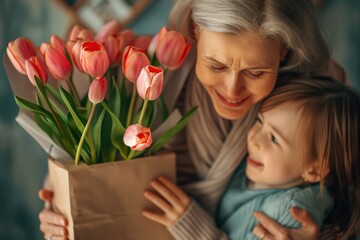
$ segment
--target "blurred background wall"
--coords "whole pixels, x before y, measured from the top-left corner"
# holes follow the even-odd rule
[[[43,239],[39,229],[38,213],[44,207],[37,195],[47,171],[47,156],[38,145],[15,121],[18,110],[2,64],[0,64],[0,240],[18,240]],[[21,36],[25,36],[31,39],[38,45],[42,42],[47,42],[51,34],[56,34],[65,38],[71,22],[70,15],[53,0],[0,0],[0,53],[1,57],[6,51],[7,42]],[[322,23],[324,32],[332,46],[334,57],[346,70],[351,84],[360,91],[360,0],[323,0],[319,8],[319,18]],[[153,0],[151,5],[143,11],[140,16],[129,26],[138,34],[155,34],[162,25],[166,24],[168,12],[172,3],[172,0]]]

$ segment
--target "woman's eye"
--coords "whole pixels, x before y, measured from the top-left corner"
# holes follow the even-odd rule
[[[254,78],[258,78],[262,76],[262,75],[265,73],[261,71],[257,72],[247,71],[247,73],[250,77]]]
[[[210,64],[210,68],[215,71],[219,71],[217,72],[222,71],[227,68],[225,66],[211,65]]]
[[[279,143],[275,136],[272,134],[271,135],[271,141],[276,144],[279,145]]]

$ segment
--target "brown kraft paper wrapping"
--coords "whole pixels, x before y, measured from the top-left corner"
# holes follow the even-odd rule
[[[150,181],[161,175],[165,176],[174,181],[176,177],[175,154],[167,152],[158,155],[126,161],[119,161],[108,163],[97,164],[89,166],[83,163],[78,166],[74,166],[74,161],[59,161],[49,158],[49,179],[53,189],[54,195],[52,202],[53,211],[61,213],[68,219],[69,240],[108,240],[118,239],[131,240],[138,240],[151,239],[162,240],[173,239],[165,227],[159,224],[146,219],[140,212],[144,209],[157,209],[142,195],[146,189],[151,189],[150,185]]]

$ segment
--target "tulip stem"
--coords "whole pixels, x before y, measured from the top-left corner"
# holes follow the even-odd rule
[[[139,119],[138,124],[142,125],[142,121],[145,114],[146,109],[147,107],[147,103],[148,105],[149,100],[147,97],[144,101],[144,102],[141,113]]]
[[[95,103],[92,107],[90,115],[86,125],[83,132],[77,148],[75,159],[75,165],[77,166],[80,159],[81,151],[83,143],[84,143],[85,137],[87,135],[87,131],[89,130],[91,123],[93,117],[95,112],[96,105]]]
[[[91,153],[92,164],[93,163],[94,165],[96,162],[96,153],[93,139],[91,131],[88,131],[88,137],[89,145]]]
[[[79,106],[80,108],[81,104],[80,99],[78,93],[73,84],[72,78],[71,76],[70,80],[66,81],[71,92],[75,97],[75,99],[77,106]]]
[[[53,117],[63,136],[66,136],[65,131],[62,124],[60,122],[51,104],[47,95],[46,91],[43,92],[44,93],[43,95],[41,90],[40,92],[39,88],[38,91],[40,94],[40,95],[45,101]]]
[[[128,156],[125,160],[130,160],[134,157],[135,151],[133,150],[131,150]]]
[[[127,116],[126,126],[129,126],[131,124],[132,116],[134,109],[135,102],[137,94],[136,85],[136,81],[133,85],[133,90],[130,104]]]

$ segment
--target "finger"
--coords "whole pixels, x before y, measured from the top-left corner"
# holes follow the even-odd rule
[[[161,176],[158,178],[160,182],[164,184],[167,188],[172,189],[174,194],[181,200],[188,200],[189,202],[189,198],[187,194],[183,191],[175,184],[167,178],[163,176]]]
[[[66,237],[57,236],[53,236],[52,235],[51,240],[68,240],[68,238]],[[44,239],[46,239],[47,240],[51,238],[49,237],[48,237]]]
[[[262,240],[270,240],[274,239],[274,236],[268,232],[267,231],[261,224],[259,224],[255,226],[253,230],[253,234],[257,237]]]
[[[68,238],[66,237],[56,236],[52,236],[51,240],[68,240]],[[49,239],[48,237],[47,239]]]
[[[150,191],[145,191],[144,196],[159,208],[166,213],[170,213],[173,212],[173,209],[164,199]]]
[[[67,219],[63,216],[52,211],[48,209],[45,209],[41,211],[39,215],[39,219],[41,223],[55,225],[59,226],[63,226],[63,227],[67,226]]]
[[[311,217],[308,213],[308,212],[302,209],[295,207],[294,207],[290,209],[290,212],[294,219],[299,222],[303,224],[301,225],[317,225],[316,223]]]
[[[44,201],[51,201],[51,200],[53,196],[53,192],[46,189],[41,189],[38,194],[40,199]]]
[[[320,233],[320,227],[312,218],[307,211],[304,210],[299,208],[294,207],[290,209],[290,212],[294,219],[302,224],[302,228],[298,231],[302,231],[304,230],[309,234],[312,236],[318,236]]]
[[[179,199],[174,195],[172,191],[174,189],[170,189],[165,186],[161,182],[157,181],[152,181],[151,184],[152,187],[166,200],[174,207],[179,207],[177,206],[182,204],[181,203]]]
[[[289,235],[286,228],[283,227],[276,222],[275,221],[264,214],[260,212],[257,211],[253,213],[253,215],[260,223],[263,228],[269,233],[274,236],[275,239],[288,239],[288,235]]]
[[[67,229],[64,227],[51,224],[43,223],[42,223],[41,222],[40,227],[41,232],[43,232],[45,236],[52,236],[52,240],[53,239],[56,237],[64,238],[68,236]]]
[[[144,216],[149,219],[156,222],[166,226],[168,226],[170,225],[170,221],[167,219],[165,215],[163,215],[157,214],[147,210],[145,210],[142,212],[143,216]]]

